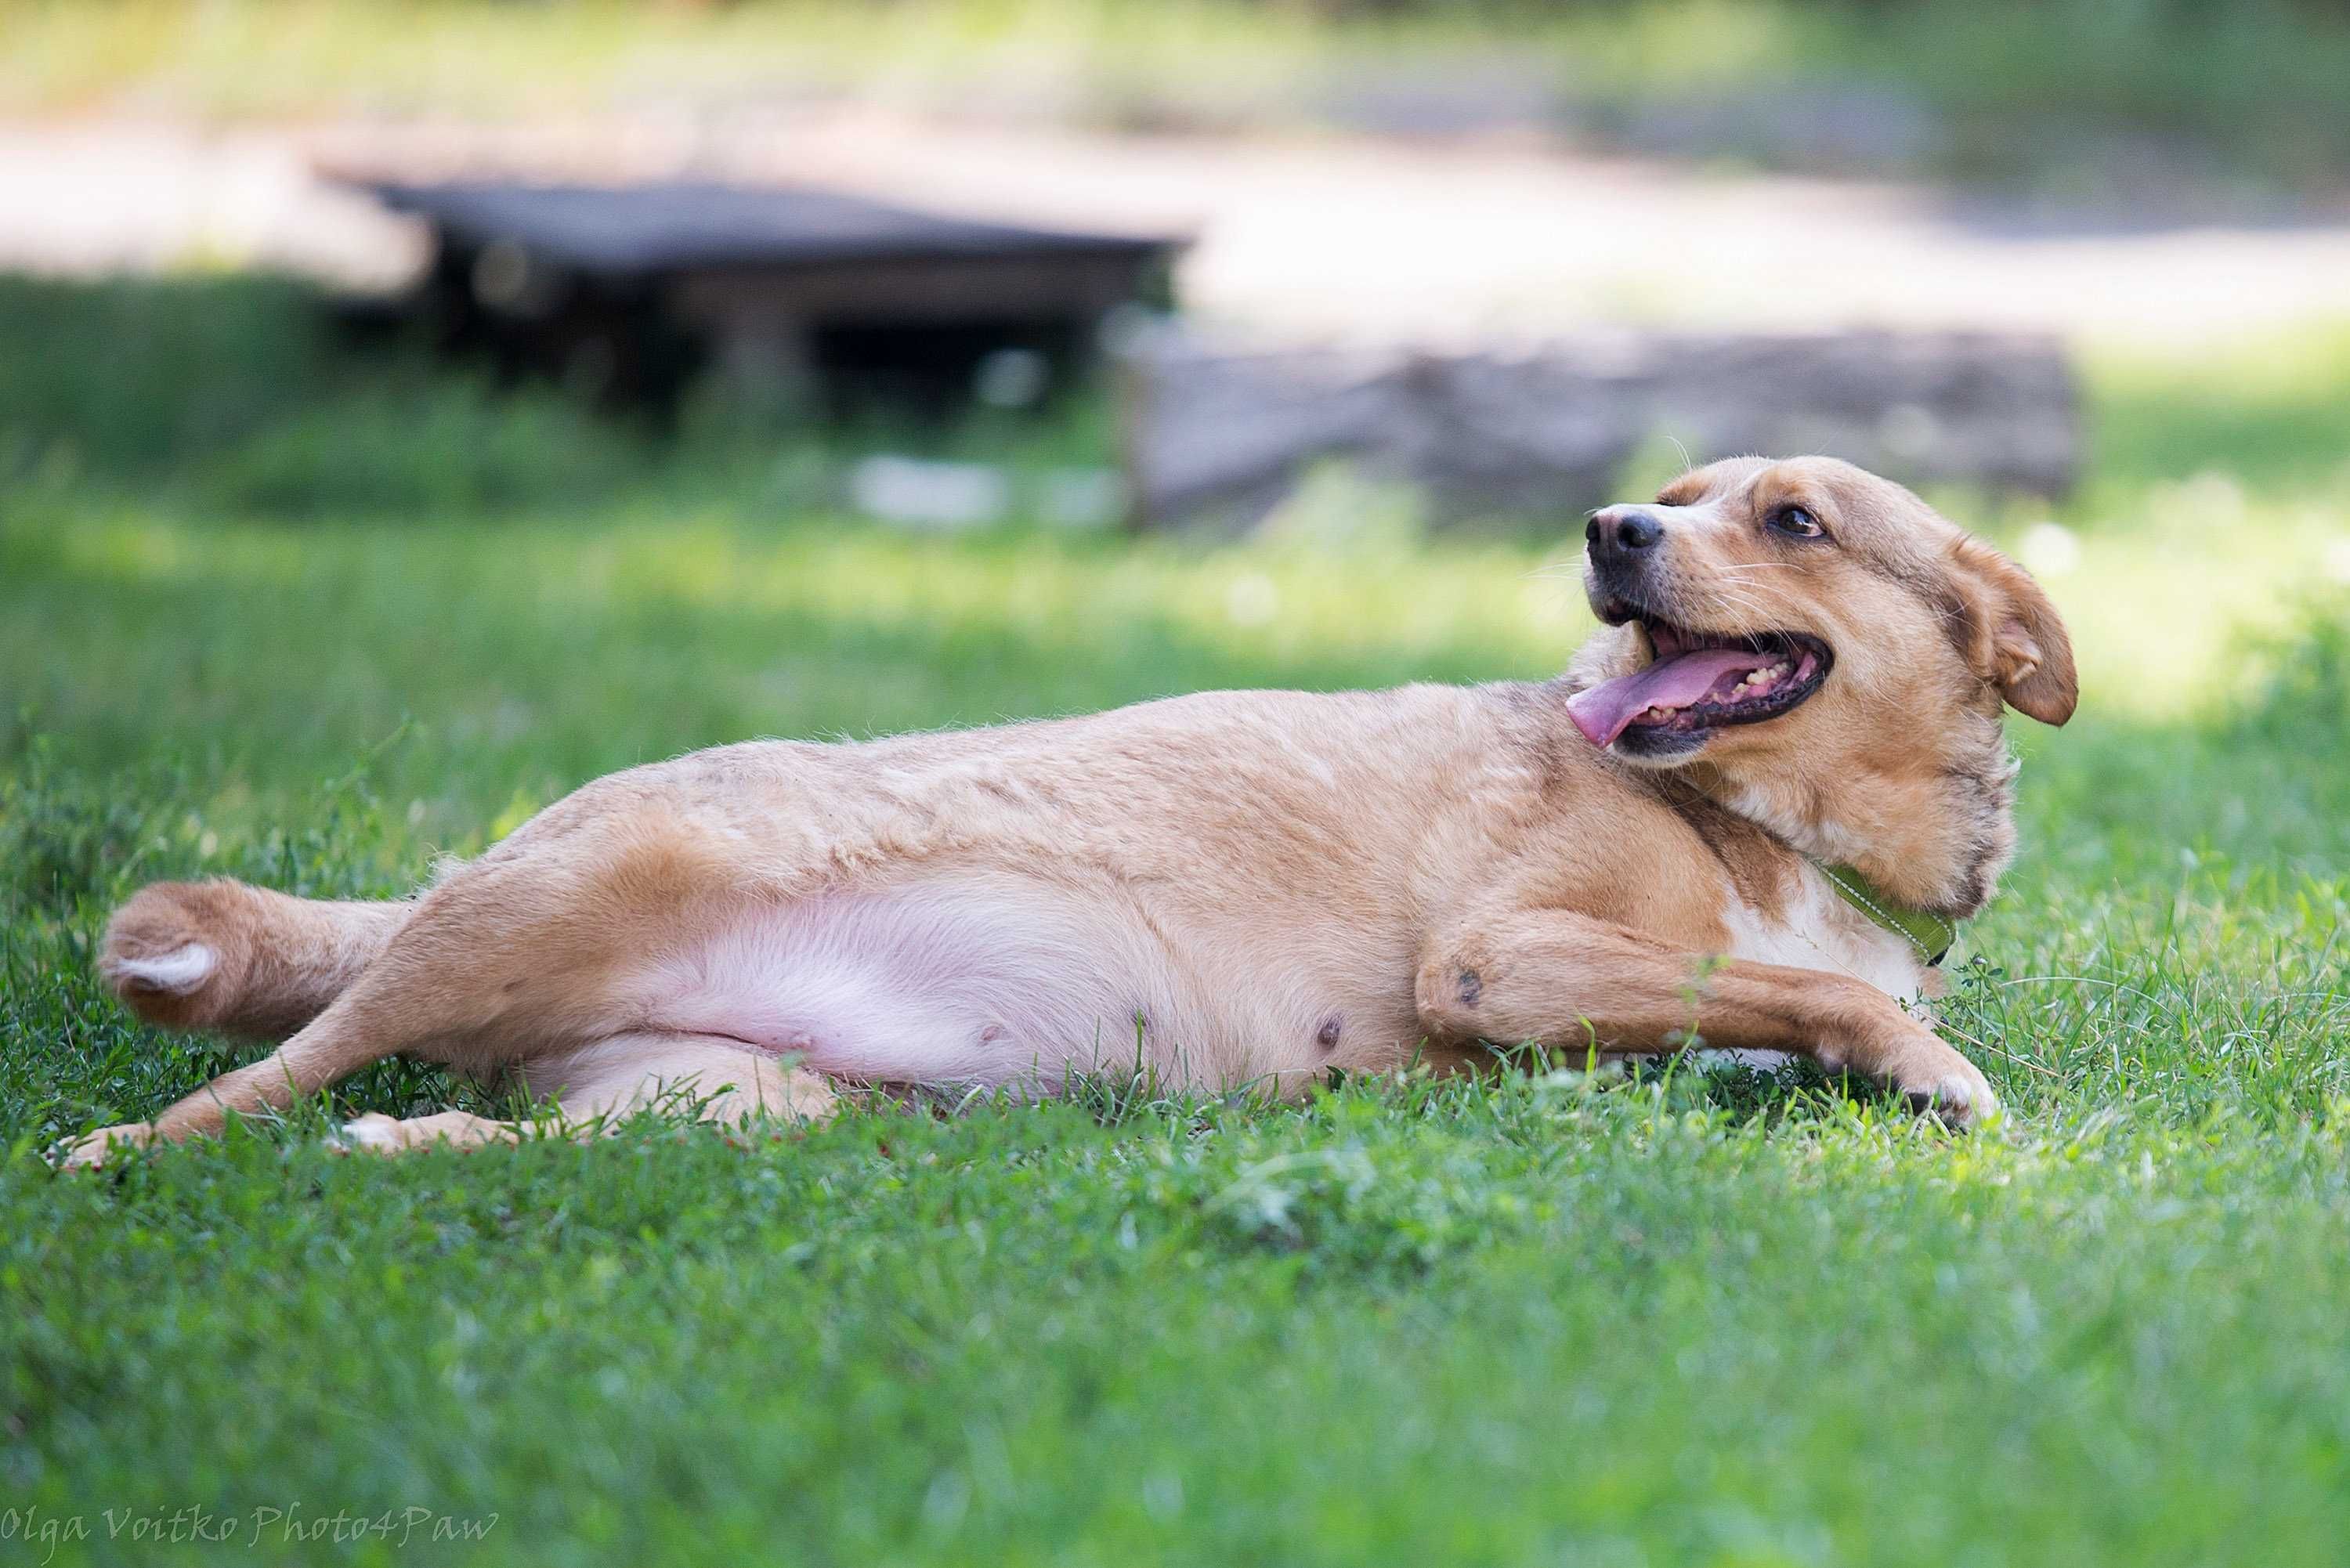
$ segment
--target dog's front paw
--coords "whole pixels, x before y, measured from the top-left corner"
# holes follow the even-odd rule
[[[1888,1075],[1892,1085],[1918,1109],[1931,1114],[1953,1127],[1980,1128],[2002,1115],[1999,1099],[1982,1073],[1963,1056],[1936,1040],[1932,1054],[1904,1064]]]
[[[2000,1101],[1982,1072],[1923,1024],[1905,1017],[1856,1041],[1848,1047],[1824,1046],[1816,1053],[1822,1064],[1831,1071],[1847,1070],[1873,1077],[1904,1096],[1911,1106],[1955,1127],[1979,1128],[2001,1116]]]
[[[60,1162],[62,1168],[94,1168],[101,1166],[115,1147],[143,1147],[155,1137],[152,1124],[146,1123],[116,1125],[96,1130],[75,1143]]]
[[[1984,1075],[1970,1063],[1965,1064],[1965,1073],[1947,1074],[1936,1083],[1923,1106],[1954,1126],[1977,1129],[2002,1116],[2003,1108]]]

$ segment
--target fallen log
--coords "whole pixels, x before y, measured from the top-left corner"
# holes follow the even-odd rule
[[[2003,335],[1861,333],[1809,337],[1609,334],[1514,355],[1360,350],[1233,352],[1173,331],[1140,336],[1119,354],[1125,453],[1136,523],[1249,527],[1266,516],[1314,465],[1343,458],[1378,479],[1406,481],[1425,490],[1432,521],[1567,516],[1616,499],[1613,484],[1628,458],[1651,439],[1678,441],[1694,462],[1742,452],[1833,454],[1914,484],[1951,483],[2058,496],[2072,487],[2079,461],[2078,393],[2064,350],[2054,338]]]

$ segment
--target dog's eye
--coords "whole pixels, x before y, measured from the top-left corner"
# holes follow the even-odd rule
[[[1773,529],[1795,537],[1816,538],[1823,536],[1825,530],[1815,516],[1806,508],[1797,505],[1786,505],[1774,510],[1767,519],[1768,525]]]

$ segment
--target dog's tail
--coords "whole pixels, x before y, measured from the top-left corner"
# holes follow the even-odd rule
[[[243,1036],[276,1040],[315,1019],[384,950],[414,909],[409,901],[355,902],[303,899],[224,878],[200,883],[158,883],[143,888],[114,914],[98,965],[121,999],[144,1020],[170,1027],[211,1030]]]

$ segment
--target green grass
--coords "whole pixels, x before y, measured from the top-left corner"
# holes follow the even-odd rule
[[[41,1150],[95,1121],[150,1112],[236,1056],[133,1026],[93,981],[88,954],[111,903],[146,877],[221,872],[317,893],[392,893],[597,772],[751,733],[852,734],[1093,707],[1216,683],[1337,685],[1551,670],[1585,626],[1557,535],[1324,549],[1003,535],[910,541],[828,515],[815,448],[775,472],[729,437],[664,458],[550,404],[509,405],[427,377],[383,392],[328,345],[292,366],[239,366],[238,334],[93,395],[90,369],[162,352],[178,310],[117,335],[78,317],[80,353],[0,357],[0,1561],[45,1561],[40,1521],[83,1521],[55,1561],[150,1559],[130,1523],[197,1505],[248,1540],[259,1515],[497,1518],[480,1545],[301,1542],[264,1523],[261,1560],[955,1563],[2330,1563],[2350,1530],[2350,1008],[2342,926],[2350,888],[2350,619],[2324,564],[2350,530],[2350,344],[2321,332],[2223,364],[2094,366],[2099,471],[2064,512],[2081,560],[2051,582],[2082,642],[2088,700],[2064,732],[2025,732],[2024,855],[1945,1014],[2016,1112],[1997,1135],[1955,1139],[1825,1084],[1529,1071],[1478,1082],[1350,1081],[1292,1108],[1100,1084],[1064,1106],[860,1109],[804,1137],[738,1139],[649,1118],[612,1140],[373,1163],[326,1152],[322,1108],[88,1176],[51,1173]],[[419,417],[356,423],[350,445],[390,490],[353,494],[325,461],[256,488],[255,458],[374,396],[408,399]],[[460,1091],[398,1063],[346,1084],[337,1108],[421,1108]],[[1952,497],[1950,505],[2011,540],[2041,516]],[[19,347],[67,300],[0,318]],[[510,488],[451,489],[494,451]]]
[[[2072,196],[2109,196],[2117,169],[2137,195],[2175,193],[2178,183],[2338,192],[2350,140],[2350,16],[2321,0],[1590,0],[1564,5],[1526,0],[779,0],[735,5],[504,4],[492,0],[117,0],[102,5],[0,0],[0,108],[21,114],[162,111],[220,119],[448,114],[494,119],[694,105],[719,114],[850,101],[1125,129],[1297,130],[1379,121],[1375,104],[1434,103],[1436,119],[1497,111],[1605,142],[1648,119],[1679,150],[1704,157],[2020,179]],[[1871,109],[1887,93],[1929,117]]]

